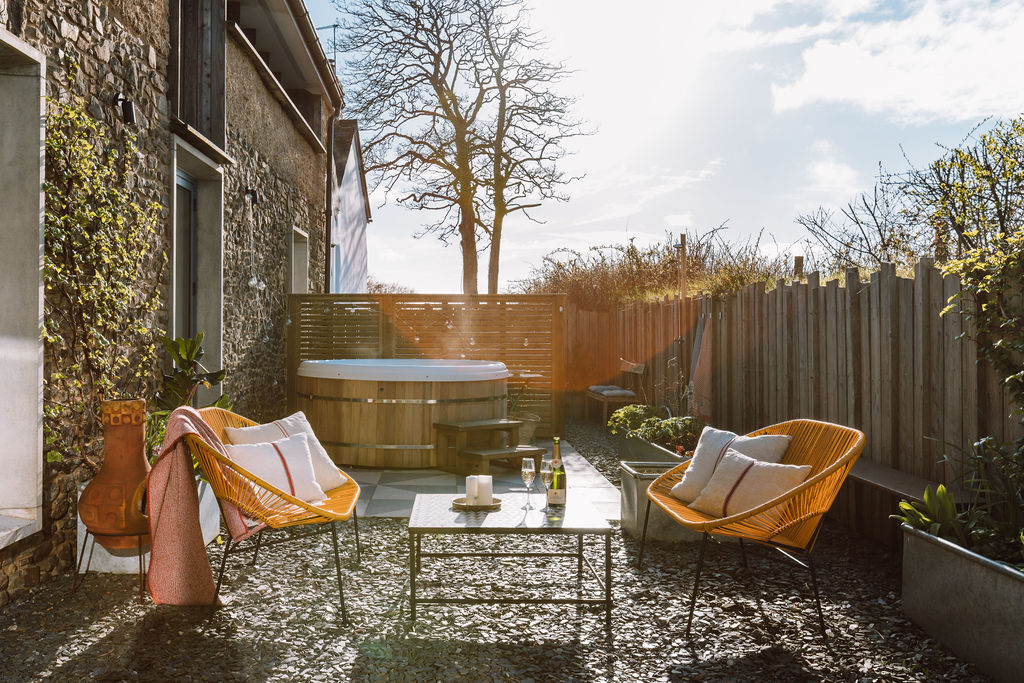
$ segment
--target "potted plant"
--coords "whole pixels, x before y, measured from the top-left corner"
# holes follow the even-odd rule
[[[622,407],[615,411],[609,419],[608,426],[612,434],[619,436],[619,451],[621,459],[650,462],[682,462],[688,452],[692,451],[705,423],[694,417],[671,417],[663,419],[658,416],[659,410],[653,407],[639,404]]]
[[[1024,667],[1024,653],[1019,640],[1024,631],[1024,469],[1020,457],[1024,452],[1024,443],[1016,448],[998,444],[990,437],[977,442],[974,457],[974,472],[967,480],[967,488],[973,497],[968,505],[958,506],[952,494],[943,486],[926,489],[923,502],[900,502],[901,515],[892,515],[903,523],[903,608],[908,617],[937,640],[997,680],[1016,681]]]
[[[204,353],[202,346],[204,334],[200,332],[190,339],[159,337],[172,363],[172,371],[163,375],[163,389],[156,393],[155,400],[157,410],[151,411],[146,429],[146,439],[151,461],[155,462],[166,432],[167,422],[171,412],[182,405],[195,405],[197,393],[200,387],[210,387],[221,383],[226,375],[225,370],[208,371],[201,363]],[[220,527],[220,514],[216,498],[200,469],[196,468],[200,507],[200,517],[204,540],[207,544],[218,535]],[[214,402],[205,407],[217,407],[230,409],[232,403],[226,394],[221,394]]]

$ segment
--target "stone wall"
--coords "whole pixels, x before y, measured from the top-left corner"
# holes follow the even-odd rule
[[[287,317],[287,296],[290,290],[290,243],[293,226],[309,234],[310,264],[310,291],[323,291],[324,263],[323,235],[325,155],[303,137],[260,77],[249,51],[229,35],[227,43],[227,151],[237,163],[225,169],[223,361],[227,373],[224,387],[236,411],[260,422],[285,415],[285,328]],[[258,204],[253,204],[245,195],[247,188],[258,192]],[[264,290],[249,284],[254,279],[265,284]]]
[[[47,90],[49,97],[60,97],[66,87],[85,98],[89,113],[116,133],[121,130],[120,113],[113,100],[120,91],[135,102],[140,167],[132,183],[141,201],[154,201],[167,208],[170,204],[170,139],[167,116],[168,7],[166,3],[138,3],[127,0],[111,0],[107,2],[47,0],[0,0],[0,20],[10,31],[44,53],[47,59]],[[0,606],[24,595],[29,588],[74,568],[76,531],[75,484],[93,477],[92,469],[67,463],[45,464],[43,496],[43,531],[0,550]],[[74,82],[67,84],[66,58],[71,57],[80,67]],[[165,207],[162,218],[170,216]]]

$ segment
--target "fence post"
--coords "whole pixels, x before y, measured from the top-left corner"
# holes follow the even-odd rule
[[[552,358],[552,429],[555,435],[560,435],[564,433],[565,396],[566,384],[566,368],[567,364],[566,351],[565,322],[566,295],[562,294],[552,297],[551,302],[552,336],[552,346],[551,350]]]

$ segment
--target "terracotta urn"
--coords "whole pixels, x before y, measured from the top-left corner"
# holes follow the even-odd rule
[[[101,545],[109,549],[126,549],[138,547],[140,534],[144,535],[141,542],[148,545],[148,521],[141,508],[140,485],[151,469],[145,453],[146,402],[142,399],[130,400],[102,401],[101,416],[104,433],[104,459],[100,471],[82,492],[77,506],[83,523]]]

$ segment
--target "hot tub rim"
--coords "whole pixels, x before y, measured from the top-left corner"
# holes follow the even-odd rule
[[[511,375],[504,363],[497,361],[454,359],[327,359],[323,360],[309,360],[301,362],[297,370],[297,375],[303,377],[352,381],[397,382],[466,382],[508,379]]]

